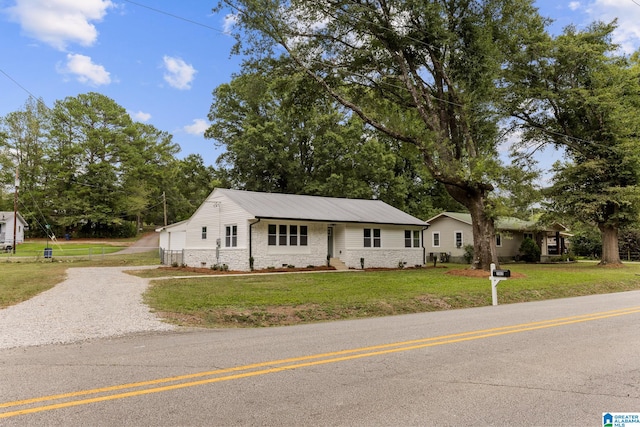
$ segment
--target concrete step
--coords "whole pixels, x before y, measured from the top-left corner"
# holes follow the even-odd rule
[[[330,258],[330,265],[332,266],[337,270],[342,270],[340,271],[347,270],[348,270],[348,268],[343,261],[338,258]]]

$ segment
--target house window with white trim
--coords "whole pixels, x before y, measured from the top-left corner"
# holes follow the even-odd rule
[[[432,246],[435,247],[440,247],[440,232],[433,232],[432,235]]]
[[[280,246],[286,246],[287,244],[287,225],[279,225],[278,244]]]
[[[203,226],[201,230],[201,236],[203,240],[206,239],[207,239],[207,227],[205,226]]]
[[[501,234],[496,234],[496,245],[497,247],[501,247],[502,245],[502,239]]]
[[[237,247],[237,225],[229,225],[225,227],[225,246],[228,247]]]
[[[381,247],[381,229],[374,229],[364,228],[364,247]]]
[[[298,225],[292,225],[282,224],[278,225],[274,224],[268,224],[268,246],[308,246],[308,226]]]
[[[460,231],[456,231],[455,234],[455,244],[457,248],[461,248],[463,244],[463,233]]]
[[[417,230],[405,230],[405,247],[409,248],[413,247],[415,248],[420,247],[420,232]]]

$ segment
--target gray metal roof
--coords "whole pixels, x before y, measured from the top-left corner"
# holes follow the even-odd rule
[[[218,189],[215,191],[222,193],[256,218],[317,221],[328,222],[387,224],[405,225],[428,226],[427,223],[385,203],[379,200],[351,199],[275,193],[266,193],[224,189]]]

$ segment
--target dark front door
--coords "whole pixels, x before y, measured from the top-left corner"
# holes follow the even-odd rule
[[[333,231],[334,231],[333,227],[329,226],[327,230],[327,243],[328,247],[327,252],[330,258],[334,257],[333,256]]]

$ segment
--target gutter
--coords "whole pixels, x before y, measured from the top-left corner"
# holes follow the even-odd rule
[[[253,225],[258,224],[261,220],[261,218],[257,218],[257,221],[254,222],[249,224],[249,252],[250,270],[252,266],[253,265],[251,265],[252,251],[252,229]]]

